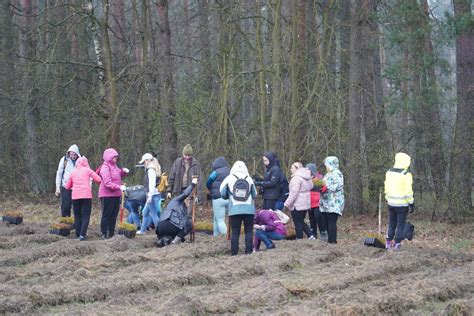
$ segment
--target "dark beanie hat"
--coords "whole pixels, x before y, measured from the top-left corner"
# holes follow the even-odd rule
[[[317,168],[316,164],[312,163],[308,163],[307,165],[306,163],[306,168],[310,170],[311,172],[311,176],[315,176],[317,172]]]

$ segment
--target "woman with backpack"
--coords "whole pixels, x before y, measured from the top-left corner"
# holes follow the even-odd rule
[[[94,171],[90,169],[87,158],[84,156],[77,159],[76,166],[72,172],[65,186],[66,190],[72,190],[72,200],[74,215],[74,225],[76,236],[81,241],[85,240],[90,219],[92,203],[91,179],[97,183],[101,183],[101,178]]]
[[[144,235],[148,227],[153,223],[155,228],[158,222],[160,213],[161,205],[161,195],[157,188],[161,174],[161,167],[157,159],[150,153],[145,153],[139,163],[140,164],[144,164],[145,168],[145,173],[144,177],[143,184],[147,193],[146,203],[142,211],[143,218],[142,220],[141,229],[135,234],[140,235]]]
[[[207,179],[206,186],[210,192],[210,196],[212,200],[213,218],[213,235],[216,236],[220,234],[226,235],[227,231],[227,227],[225,221],[225,216],[228,206],[228,200],[224,200],[221,196],[220,191],[220,186],[223,181],[229,174],[230,168],[225,158],[221,156],[221,157],[216,158],[212,164],[212,172]]]
[[[244,223],[245,241],[245,253],[248,254],[252,253],[253,226],[255,210],[254,199],[256,198],[257,194],[254,183],[248,172],[248,170],[244,162],[240,161],[236,161],[232,167],[229,174],[223,181],[220,187],[220,192],[223,199],[229,199],[229,220],[231,228],[231,255],[237,255],[239,246],[239,241],[242,222]]]
[[[320,208],[321,213],[323,214],[327,221],[328,243],[335,244],[337,243],[337,221],[339,216],[342,216],[344,205],[344,179],[339,167],[339,162],[337,157],[333,156],[329,156],[324,161],[327,172],[323,179],[324,185],[321,191]]]
[[[102,214],[100,226],[102,236],[102,240],[114,237],[116,222],[120,206],[121,192],[126,190],[126,186],[122,184],[122,178],[126,176],[130,171],[126,168],[118,168],[117,163],[119,156],[118,152],[112,148],[107,148],[103,154],[103,164],[98,169],[98,173],[102,179],[99,189],[99,198],[101,199],[102,207]]]
[[[313,184],[311,174],[309,170],[303,167],[302,162],[294,162],[291,166],[290,170],[292,175],[289,185],[289,195],[284,205],[290,210],[295,227],[296,239],[303,239],[303,231],[305,232],[309,239],[314,240],[315,238],[310,229],[304,220],[307,212],[310,211],[310,191],[313,187]]]
[[[282,172],[280,167],[278,158],[274,152],[265,152],[262,158],[265,168],[265,172],[264,177],[262,181],[255,181],[255,185],[262,187],[263,191],[263,205],[262,209],[270,209],[275,210],[275,206],[277,202],[281,196],[281,188]]]
[[[285,238],[287,232],[285,227],[283,223],[278,216],[277,213],[271,210],[261,210],[256,213],[254,221],[255,234],[254,243],[254,251],[258,251],[260,246],[261,241],[263,241],[267,249],[274,249],[275,245],[271,240],[281,240]]]

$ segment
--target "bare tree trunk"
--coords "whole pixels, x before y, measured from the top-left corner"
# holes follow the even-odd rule
[[[472,151],[474,144],[473,132],[474,128],[474,60],[472,55],[474,51],[474,31],[466,26],[459,29],[456,38],[456,71],[457,97],[458,101],[457,108],[452,155],[452,159],[450,187],[450,206],[449,211],[457,218],[466,217],[473,214],[472,193],[472,180],[473,176]],[[454,0],[454,10],[456,20],[472,21],[471,0]]]
[[[370,57],[369,37],[370,31],[369,17],[371,5],[371,0],[352,0],[351,5],[352,6],[351,49],[350,85],[349,90],[349,126],[350,139],[348,145],[347,174],[347,189],[348,195],[347,204],[347,208],[351,213],[358,214],[363,212],[363,206],[362,191],[363,187],[361,173],[362,168],[361,149],[361,120],[362,110],[365,104],[373,102],[371,93],[373,82],[371,79],[373,63]]]
[[[172,161],[176,158],[177,153],[177,135],[175,125],[175,100],[174,93],[173,72],[171,52],[171,34],[168,15],[169,4],[167,0],[160,0],[157,4],[159,19],[160,17],[160,36],[162,45],[160,48],[160,63],[162,64],[163,76],[161,94],[161,101],[160,108],[161,112],[162,148],[164,165],[171,166]]]
[[[201,70],[202,86],[205,92],[211,93],[213,89],[213,77],[211,64],[211,53],[209,31],[209,23],[208,0],[198,0],[199,27],[199,37],[201,53]]]
[[[266,123],[268,119],[268,107],[267,86],[265,80],[265,63],[263,51],[262,36],[262,23],[263,17],[260,17],[261,11],[261,7],[259,2],[257,0],[256,5],[256,13],[258,17],[256,19],[256,50],[258,59],[257,64],[259,68],[258,77],[258,97],[260,108],[260,127],[262,138],[264,151],[268,151],[268,137],[267,132]]]
[[[270,4],[273,10],[274,22],[272,34],[272,79],[272,98],[271,111],[270,134],[270,150],[277,151],[281,147],[280,142],[281,144],[280,125],[282,124],[281,120],[282,102],[282,88],[281,65],[281,10],[282,0],[272,0]]]
[[[108,146],[118,148],[120,143],[119,140],[120,129],[118,99],[116,83],[113,71],[112,58],[112,54],[108,30],[109,30],[108,20],[109,14],[109,0],[102,0],[103,13],[103,17],[101,25],[102,37],[102,43],[104,54],[104,61],[107,83],[107,93],[109,117],[108,122],[109,127],[108,134]]]

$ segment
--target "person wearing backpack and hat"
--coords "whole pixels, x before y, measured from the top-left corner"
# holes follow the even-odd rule
[[[220,191],[220,186],[224,179],[228,176],[230,172],[230,168],[224,156],[220,157],[216,158],[212,164],[212,171],[207,180],[206,185],[210,192],[210,196],[212,200],[213,218],[213,235],[216,236],[220,234],[226,235],[227,231],[227,227],[225,221],[225,217],[228,207],[228,200],[222,199]]]
[[[263,190],[263,205],[262,209],[270,209],[275,210],[277,201],[281,198],[281,188],[282,172],[280,167],[278,158],[274,152],[267,152],[263,155],[262,159],[265,166],[265,172],[263,180],[259,181],[255,181],[255,186],[261,186]]]
[[[326,228],[322,219],[319,207],[320,201],[320,191],[322,187],[318,185],[314,185],[310,193],[311,206],[311,210],[309,211],[310,227],[312,231],[315,238],[317,238],[317,231],[319,226],[320,236],[321,240],[327,241],[327,235]],[[312,163],[307,163],[306,167],[311,173],[313,184],[315,181],[322,180],[323,176],[318,172],[316,164]]]
[[[157,188],[161,174],[161,167],[157,159],[153,155],[149,153],[145,153],[142,157],[139,164],[145,164],[145,173],[144,177],[143,184],[147,192],[147,198],[146,203],[142,211],[143,218],[142,220],[141,229],[135,234],[140,235],[144,235],[148,227],[153,222],[155,229],[158,222],[160,213],[161,205],[161,195]]]
[[[102,213],[100,225],[102,235],[102,239],[112,238],[114,236],[117,217],[119,212],[121,197],[121,191],[126,191],[126,186],[122,184],[122,178],[129,174],[129,170],[126,168],[119,168],[117,164],[119,154],[114,148],[107,148],[103,154],[103,164],[98,169],[98,173],[102,179],[99,188],[99,198],[101,199],[102,207]]]
[[[401,246],[401,242],[404,238],[403,234],[409,209],[411,214],[415,210],[413,191],[413,179],[412,175],[409,171],[411,161],[411,157],[405,153],[399,153],[395,154],[395,162],[393,167],[386,172],[384,185],[385,196],[389,209],[389,220],[386,244],[386,249],[400,250]]]
[[[309,227],[304,220],[307,212],[311,210],[310,203],[310,191],[313,187],[313,183],[311,179],[311,173],[308,169],[304,168],[301,162],[294,162],[290,169],[292,174],[289,186],[289,195],[284,205],[291,211],[291,215],[295,226],[296,239],[303,239],[303,230],[309,239],[313,240],[315,239]]]
[[[337,220],[342,214],[344,207],[344,180],[342,172],[339,169],[339,161],[337,157],[333,156],[325,157],[324,164],[327,171],[323,179],[324,185],[321,190],[320,207],[320,212],[322,213],[323,217],[327,222],[326,226],[328,235],[328,243],[333,244],[337,244]]]
[[[87,158],[84,156],[77,159],[76,167],[72,172],[65,187],[69,190],[72,190],[72,199],[74,214],[74,225],[76,236],[81,241],[85,240],[90,219],[92,204],[92,200],[91,179],[97,183],[101,183],[101,178],[94,171],[90,169]]]
[[[55,180],[56,187],[55,194],[57,197],[61,196],[61,217],[71,217],[72,197],[72,191],[65,188],[67,182],[71,174],[75,167],[77,159],[81,157],[78,146],[76,144],[72,144],[68,149],[65,156],[61,157],[57,170],[56,175],[56,182]]]
[[[256,189],[253,181],[244,162],[240,161],[236,161],[232,167],[228,176],[223,181],[220,187],[220,192],[223,199],[229,199],[229,219],[231,231],[231,255],[237,255],[239,247],[239,241],[242,222],[244,223],[245,241],[245,254],[251,254],[253,250],[252,240],[253,238],[253,226],[255,211],[254,199],[257,195]]]
[[[168,179],[167,194],[166,195],[167,199],[171,199],[172,196],[181,194],[191,183],[193,176],[198,177],[197,189],[197,193],[200,200],[202,200],[202,191],[201,187],[202,183],[201,178],[201,167],[199,162],[193,155],[193,149],[190,144],[184,146],[182,153],[182,157],[177,158],[172,165],[170,173]]]

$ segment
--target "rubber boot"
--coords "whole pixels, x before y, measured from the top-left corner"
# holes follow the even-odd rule
[[[392,242],[391,240],[387,240],[386,243],[386,248],[385,246],[386,250],[387,250],[391,249],[393,246]]]
[[[320,240],[322,241],[326,241],[328,240],[328,236],[326,231],[321,231],[320,234]]]
[[[401,249],[401,243],[396,243],[394,247],[392,248],[396,251],[402,250]]]

